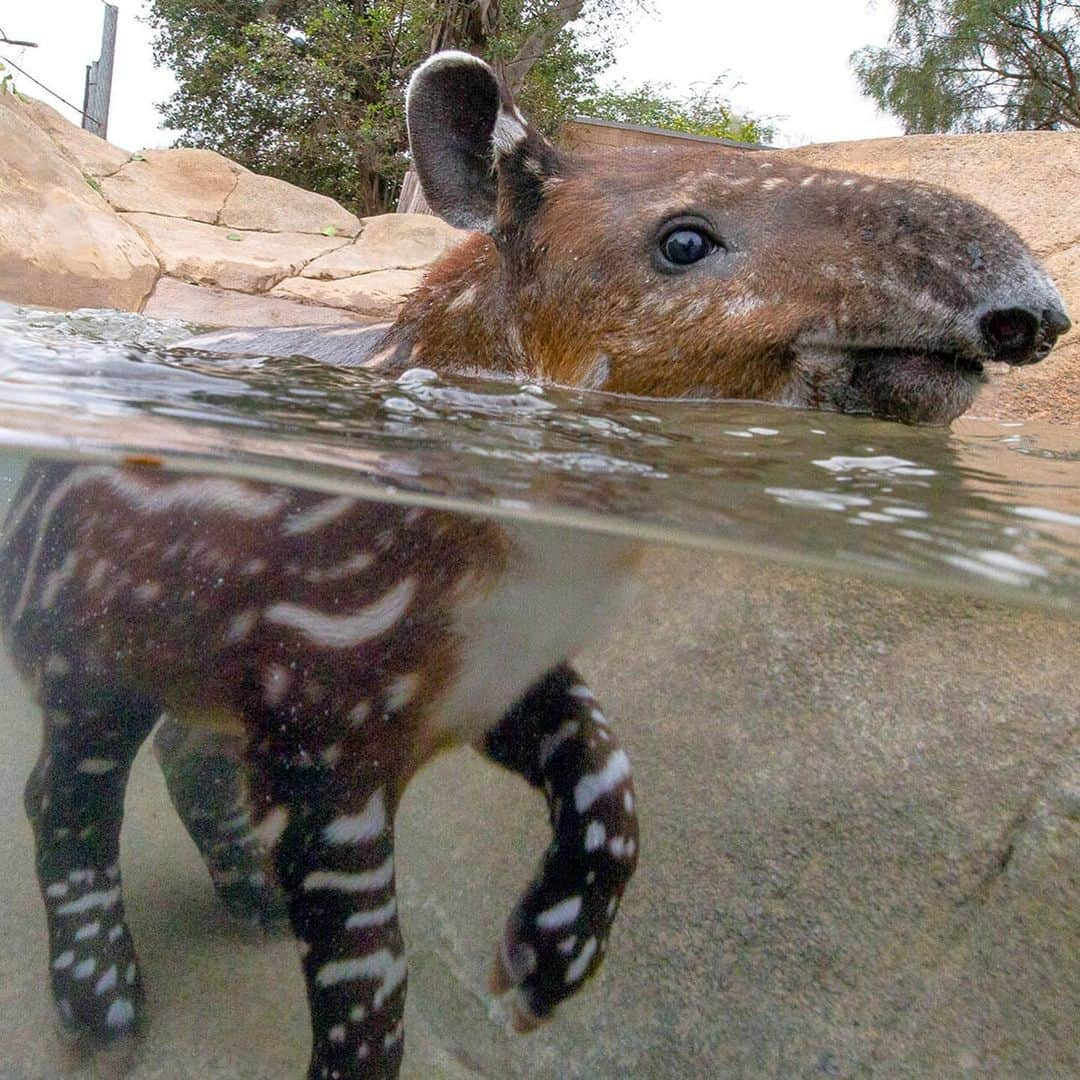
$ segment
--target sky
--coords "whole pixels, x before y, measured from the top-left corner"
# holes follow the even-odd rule
[[[757,115],[774,117],[778,146],[900,134],[900,126],[860,95],[848,62],[849,53],[865,44],[884,44],[892,21],[892,0],[757,0],[645,0],[653,13],[635,16],[610,78],[628,85],[643,81],[670,83],[678,91],[728,75],[733,105]],[[15,87],[52,105],[68,118],[79,122],[86,65],[100,54],[103,0],[0,0],[0,36],[37,42],[37,49],[0,45],[0,63],[9,59],[75,106],[68,107],[15,71]],[[148,26],[141,20],[146,0],[113,0],[120,9],[108,138],[128,150],[170,145],[176,134],[160,128],[155,104],[167,98],[174,84],[168,70],[154,69]]]

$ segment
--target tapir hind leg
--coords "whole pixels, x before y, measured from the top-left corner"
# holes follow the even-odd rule
[[[104,680],[83,678],[59,655],[51,658],[43,675],[39,697],[44,713],[42,752],[26,786],[24,803],[35,837],[37,874],[46,909],[52,993],[63,1024],[69,1029],[105,1042],[133,1031],[139,1022],[143,995],[134,947],[124,915],[119,862],[119,844],[125,787],[134,756],[160,713],[156,701]]]
[[[171,800],[206,865],[217,894],[227,911],[236,918],[268,925],[284,920],[287,914],[284,897],[268,872],[268,852],[253,828],[245,781],[245,736],[191,724],[166,716],[154,736],[154,751],[165,778]]]

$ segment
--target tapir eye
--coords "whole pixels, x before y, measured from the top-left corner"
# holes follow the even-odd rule
[[[664,259],[675,266],[688,266],[701,260],[717,249],[718,245],[704,230],[684,226],[675,229],[664,236],[660,243],[660,251]]]

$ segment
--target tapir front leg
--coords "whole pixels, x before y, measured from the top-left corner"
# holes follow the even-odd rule
[[[290,920],[299,945],[307,989],[313,1041],[309,1080],[380,1080],[398,1076],[403,1050],[403,1018],[406,983],[406,959],[397,917],[393,845],[393,814],[397,800],[391,770],[367,777],[337,775],[333,769],[277,754],[255,755],[253,766],[257,773],[261,761],[269,776],[269,785],[253,774],[258,833],[272,845],[276,875],[288,898]]]
[[[554,836],[538,871],[508,921],[492,975],[492,987],[497,993],[516,987],[515,1027],[525,1031],[550,1015],[560,1002],[574,993],[599,966],[614,915],[638,857],[638,831],[629,758],[618,745],[590,691],[572,669],[563,665],[546,674],[487,735],[482,749],[490,758],[523,776],[546,794]]]

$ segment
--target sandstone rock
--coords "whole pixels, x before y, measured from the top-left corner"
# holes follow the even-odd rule
[[[313,304],[322,304],[347,309],[362,315],[377,318],[395,316],[406,295],[420,283],[424,275],[424,270],[403,270],[391,269],[322,281],[300,276],[284,280],[271,291],[273,295],[303,300]]]
[[[145,150],[142,160],[133,159],[112,175],[101,180],[104,196],[117,211],[153,213],[211,223],[216,221],[225,201],[236,186],[243,168],[215,152],[199,149]]]
[[[1,94],[0,105],[0,297],[18,303],[57,308],[106,307],[137,311],[153,286],[159,271],[157,260],[138,234],[113,213],[109,206],[36,121],[41,112],[10,94]]]
[[[32,122],[48,134],[59,149],[80,171],[98,179],[115,172],[131,159],[132,154],[69,122],[55,110],[42,102],[30,98],[26,106]]]
[[[253,293],[265,292],[284,278],[296,275],[312,259],[346,243],[345,239],[294,233],[269,233],[232,230],[195,221],[140,213],[126,213],[119,216],[138,229],[160,261],[163,270],[169,275],[194,284],[218,286]]]
[[[235,188],[228,197],[218,219],[220,224],[235,228],[276,232],[321,233],[329,227],[340,237],[355,237],[360,231],[360,221],[331,198],[302,189],[279,179],[245,171],[239,175]]]
[[[378,271],[423,269],[448,249],[458,244],[468,236],[467,232],[453,227],[433,216],[412,214],[386,214],[363,219],[361,235],[355,243],[315,260],[305,268],[302,276],[322,280],[331,280]]]
[[[342,309],[304,304],[292,300],[266,295],[257,295],[217,288],[192,285],[163,275],[143,308],[143,314],[158,319],[176,318],[204,327],[286,326],[304,324],[354,324],[366,321]]]

